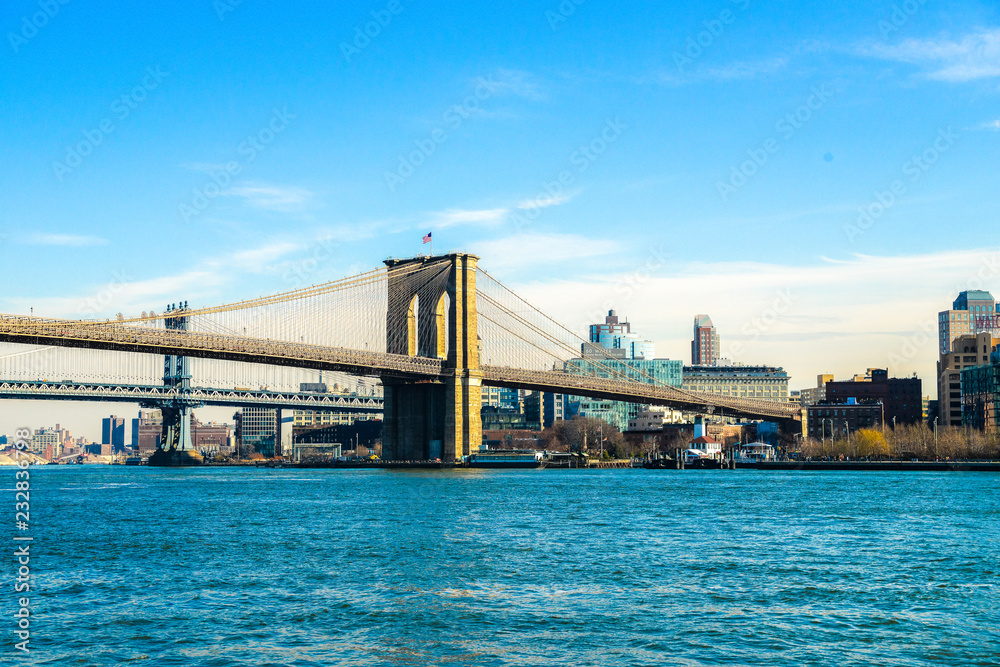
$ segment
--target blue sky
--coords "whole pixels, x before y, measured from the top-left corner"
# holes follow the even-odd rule
[[[182,299],[203,306],[332,279],[377,266],[384,257],[421,253],[420,236],[433,229],[436,251],[463,249],[482,255],[484,267],[578,330],[610,305],[657,342],[659,355],[687,359],[692,317],[709,312],[719,329],[725,351],[742,362],[784,365],[793,376],[792,387],[810,386],[818,372],[846,375],[887,364],[895,375],[920,374],[932,396],[936,341],[924,341],[924,327],[966,285],[1000,290],[996,266],[997,157],[1000,147],[1000,8],[980,2],[733,2],[511,2],[493,7],[426,2],[288,3],[280,8],[251,0],[177,2],[168,7],[99,9],[86,3],[13,1],[0,11],[0,201],[0,311],[65,316],[136,313]]]

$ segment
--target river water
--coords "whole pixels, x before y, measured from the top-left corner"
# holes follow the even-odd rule
[[[101,466],[51,466],[31,470],[32,635],[27,660],[13,650],[15,592],[5,583],[2,664],[73,665],[834,665],[1000,665],[997,601],[1000,546],[1000,475],[986,473],[782,472],[738,471],[457,471],[453,472],[130,468]],[[5,527],[6,543],[12,546],[13,502]],[[13,501],[14,468],[2,484]],[[8,555],[4,572],[9,584],[13,565]]]

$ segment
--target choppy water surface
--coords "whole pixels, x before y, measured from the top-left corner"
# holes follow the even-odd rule
[[[970,473],[765,473],[753,471],[492,471],[433,472],[207,469],[175,470],[92,466],[32,470],[32,500],[35,633],[29,665],[118,665],[724,665],[883,664],[994,665],[1000,663],[996,606],[1000,523],[997,475]],[[3,664],[12,656],[12,623],[6,621]],[[13,490],[13,469],[1,470],[4,489]],[[3,609],[12,609],[14,595],[7,585]]]

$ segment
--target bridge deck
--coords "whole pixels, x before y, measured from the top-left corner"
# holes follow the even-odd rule
[[[445,377],[444,360],[254,338],[153,328],[113,322],[89,322],[0,315],[0,341],[8,342],[158,354],[167,354],[336,371],[362,376],[431,380]],[[791,420],[801,420],[801,409],[793,404],[696,392],[642,382],[577,375],[558,371],[543,371],[493,366],[482,366],[483,384],[659,405],[698,412],[712,411],[741,418]]]

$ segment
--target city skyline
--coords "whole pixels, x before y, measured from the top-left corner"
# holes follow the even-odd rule
[[[130,404],[112,403],[27,400],[21,402],[17,420],[6,423],[11,417],[3,414],[4,423],[0,423],[0,435],[28,423],[33,427],[48,426],[51,414],[61,415],[63,424],[70,425],[70,429],[96,441],[101,440],[100,419]],[[777,295],[774,301],[744,323],[744,333],[721,331],[723,358],[747,365],[773,365],[789,370],[787,365],[781,363],[759,362],[744,358],[747,352],[762,349],[780,350],[781,340],[768,340],[767,331],[778,330],[782,320],[795,321],[788,313],[795,303],[794,293],[786,291]],[[789,388],[795,390],[815,387],[815,376],[830,372],[837,380],[848,379],[866,368],[875,367],[887,368],[892,377],[909,377],[912,373],[900,372],[890,364],[866,364],[873,358],[855,352],[843,368],[832,369],[832,363],[819,368],[813,374],[795,376],[789,372]],[[919,331],[901,341],[899,347],[890,347],[886,360],[926,362],[921,352],[925,348],[934,348],[937,341],[937,312],[924,318]],[[232,423],[232,413],[238,408],[208,406],[196,409],[204,421]],[[828,332],[828,337],[849,349],[858,338],[873,332]],[[937,391],[935,370],[930,370],[926,376],[918,374],[924,382],[923,394],[935,398]],[[863,272],[870,279],[872,275],[888,276],[895,270],[891,264]],[[629,321],[641,335],[646,329],[645,322],[637,322],[626,313],[620,313],[622,322]],[[681,355],[660,357],[681,361],[686,366],[691,360]],[[592,324],[598,324],[608,317],[602,312]],[[938,357],[935,348],[930,366],[935,368]],[[691,334],[689,328],[686,343],[690,354]],[[862,310],[856,316],[863,319],[869,311]],[[949,308],[954,299],[950,299],[942,307]],[[96,435],[91,436],[91,429],[96,429]]]
[[[917,373],[934,396],[936,315],[964,289],[1000,289],[1000,251],[992,242],[991,148],[1000,140],[1000,115],[994,110],[1000,76],[1000,12],[990,3],[911,4],[875,9],[857,2],[798,7],[726,1],[713,6],[638,4],[627,14],[599,4],[514,5],[443,12],[435,4],[377,3],[364,7],[275,9],[239,3],[127,10],[107,17],[62,4],[43,26],[30,27],[38,3],[16,2],[7,14],[3,120],[9,130],[0,140],[8,168],[0,185],[0,257],[6,272],[2,311],[72,317],[135,314],[181,300],[204,306],[329,280],[423,251],[422,235],[433,231],[437,252],[461,248],[480,254],[483,266],[581,335],[610,308],[627,315],[656,346],[658,357],[688,359],[691,316],[708,312],[722,337],[722,357],[786,368],[794,388],[808,387],[819,372],[846,378],[865,367],[884,366],[896,377]],[[442,43],[432,59],[411,58],[429,38]],[[252,39],[269,28],[283,35],[271,44]],[[942,234],[946,221],[958,219],[965,234]],[[497,38],[516,25],[522,32],[516,44]],[[91,50],[92,36],[116,35]]]

